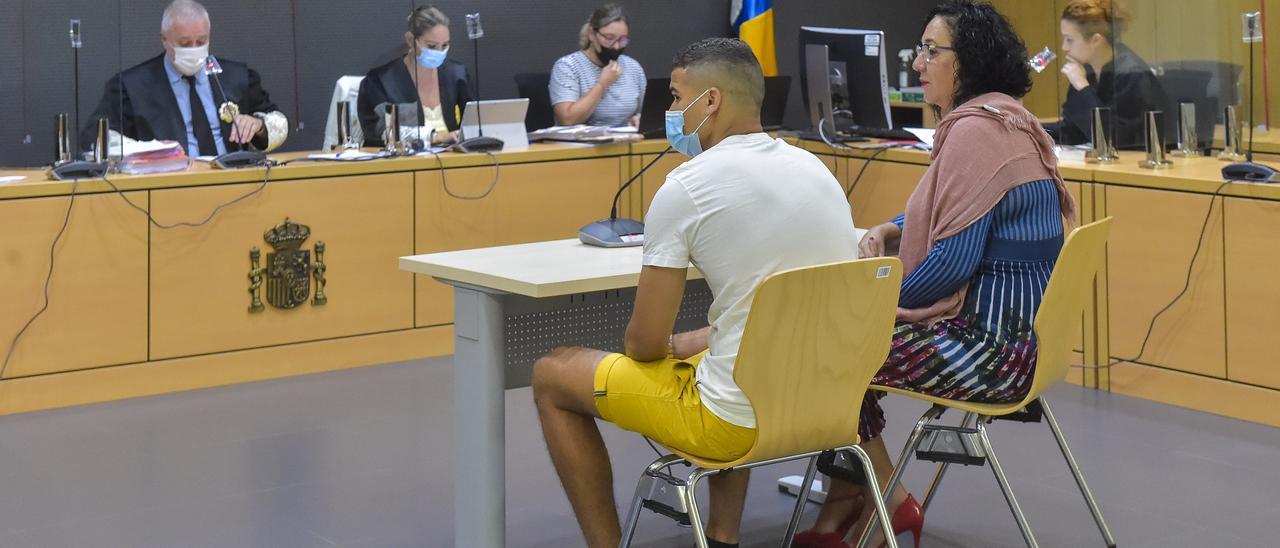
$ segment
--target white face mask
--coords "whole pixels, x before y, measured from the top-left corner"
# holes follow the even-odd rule
[[[186,76],[194,76],[198,72],[204,68],[208,55],[208,44],[196,47],[173,47],[173,63],[175,68],[181,73]]]

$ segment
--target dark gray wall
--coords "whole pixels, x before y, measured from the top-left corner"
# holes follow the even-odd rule
[[[111,74],[159,54],[159,18],[168,0],[0,0],[0,103],[0,166],[32,166],[48,163],[53,147],[53,116],[73,109],[73,58],[67,35],[68,19],[81,18],[84,47],[80,52],[80,106],[82,123],[87,120]],[[211,51],[222,57],[245,61],[261,73],[266,88],[294,125],[286,150],[318,149],[335,79],[342,75],[359,75],[394,56],[401,42],[406,16],[415,2],[408,0],[367,0],[355,3],[332,0],[206,0],[213,23]],[[488,98],[515,96],[514,73],[548,70],[556,58],[577,48],[577,30],[600,0],[515,1],[511,0],[439,0],[435,3],[454,20],[452,57],[472,65],[473,44],[465,38],[464,12],[482,12],[487,36],[481,41],[481,93]],[[885,29],[888,55],[915,43],[932,0],[901,0],[889,8],[874,0],[787,0],[776,3],[776,31],[780,72],[795,76],[798,59],[796,39],[800,25],[813,25]],[[634,0],[629,3],[633,42],[628,53],[638,59],[652,78],[666,74],[671,56],[683,45],[703,37],[728,34],[728,0]],[[799,126],[804,123],[797,78],[789,100],[787,124]]]

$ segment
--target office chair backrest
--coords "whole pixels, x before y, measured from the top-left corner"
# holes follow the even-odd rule
[[[519,97],[529,99],[529,105],[525,120],[526,130],[530,132],[555,125],[554,113],[550,101],[549,83],[550,79],[550,73],[544,72],[540,73],[518,73],[514,77]]]
[[[1054,384],[1064,379],[1068,373],[1072,339],[1077,333],[1082,312],[1096,275],[1104,262],[1111,221],[1111,216],[1075,229],[1068,235],[1060,252],[1034,322],[1034,330],[1037,340],[1037,358],[1032,387],[1019,408],[1029,403]]]
[[[758,429],[756,442],[747,454],[732,463],[713,463],[694,458],[688,460],[702,467],[725,467],[853,444],[857,441],[858,414],[871,377],[882,367],[889,350],[902,273],[901,263],[896,257],[857,260],[779,272],[765,279],[755,293],[735,365],[734,379],[748,397],[754,409]]]

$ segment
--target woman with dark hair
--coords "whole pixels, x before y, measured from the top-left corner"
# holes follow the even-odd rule
[[[581,29],[579,36],[579,51],[563,56],[554,63],[550,78],[549,91],[556,122],[560,125],[588,124],[598,126],[637,126],[647,81],[642,67],[636,60],[622,53],[630,43],[628,19],[620,4],[608,3],[596,9]]]
[[[929,168],[908,200],[905,215],[870,229],[858,246],[861,256],[881,256],[897,248],[905,269],[890,354],[872,383],[967,402],[1008,402],[1021,400],[1029,389],[1037,351],[1032,323],[1063,241],[1064,219],[1074,219],[1074,204],[1059,174],[1053,144],[1034,116],[1019,101],[1031,86],[1026,50],[1006,19],[988,4],[967,0],[950,0],[932,10],[912,67],[919,73],[926,101],[942,113]],[[794,546],[843,547],[849,531],[869,518],[873,506],[862,504],[862,487],[835,477],[814,528],[797,536]],[[887,480],[894,470],[881,435],[885,422],[877,391],[866,397],[860,418],[860,437],[882,482]],[[895,532],[912,531],[917,547],[923,522],[922,508],[901,486],[887,496]]]
[[[1125,149],[1142,149],[1145,145],[1143,116],[1146,111],[1161,110],[1168,112],[1172,105],[1166,92],[1145,61],[1124,44],[1116,42],[1115,38],[1123,28],[1126,18],[1112,0],[1071,0],[1063,10],[1060,23],[1065,61],[1062,71],[1069,83],[1066,99],[1062,107],[1062,121],[1045,126],[1060,144],[1081,144],[1091,141],[1092,114],[1095,107],[1111,107],[1114,147]],[[1172,119],[1166,113],[1166,122]]]
[[[404,35],[406,50],[405,54],[369,71],[361,83],[357,105],[357,113],[365,141],[365,146],[380,147],[384,142],[382,132],[385,126],[378,107],[387,103],[401,104],[416,103],[422,106],[418,125],[425,128],[422,138],[438,146],[456,141],[463,108],[472,98],[472,91],[466,65],[447,57],[450,45],[449,19],[434,6],[423,6],[414,9],[407,18],[407,30]]]

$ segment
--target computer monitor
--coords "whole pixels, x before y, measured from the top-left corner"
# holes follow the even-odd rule
[[[665,113],[672,103],[672,94],[670,88],[670,78],[648,78],[645,93],[642,103],[640,123],[638,130],[646,138],[660,138],[665,136]]]
[[[791,76],[784,76],[765,77],[765,92],[761,112],[761,123],[765,131],[774,131],[782,128],[786,106],[791,84]]]
[[[801,27],[799,35],[802,97],[813,128],[816,132],[821,119],[828,125],[823,128],[830,135],[852,127],[893,129],[888,96],[888,84],[883,31],[814,27]]]

